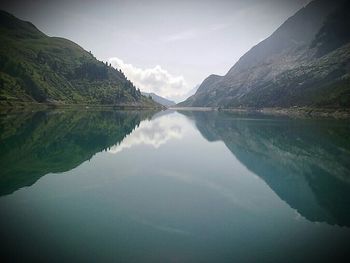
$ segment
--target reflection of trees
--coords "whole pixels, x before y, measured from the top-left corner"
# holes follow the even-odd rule
[[[121,112],[107,111],[103,112],[95,111],[79,111],[57,112],[53,111],[51,112],[41,112],[21,114],[12,114],[0,117],[0,123],[1,138],[0,157],[1,172],[0,181],[0,195],[7,194],[12,192],[21,187],[31,185],[42,176],[51,172],[56,173],[71,170],[83,162],[90,159],[96,153],[105,150],[119,142],[137,126],[141,120],[152,115],[151,113],[143,112]]]
[[[185,114],[194,119],[198,128],[204,137],[209,141],[222,140],[230,150],[245,166],[264,180],[278,196],[310,221],[324,221],[329,223],[350,226],[350,137],[350,126],[345,122],[336,121],[290,120],[265,119],[242,116],[238,117],[227,113],[186,112]]]

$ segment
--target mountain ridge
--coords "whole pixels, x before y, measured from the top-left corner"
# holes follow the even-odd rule
[[[288,19],[269,37],[256,45],[240,58],[236,64],[223,76],[212,75],[205,79],[200,86],[197,93],[178,105],[183,106],[203,106],[232,108],[237,107],[288,107],[297,106],[336,107],[350,107],[350,53],[348,28],[349,18],[343,14],[350,10],[349,4],[344,1],[315,0]],[[329,35],[338,28],[343,28],[344,41],[320,56],[318,51],[320,47],[319,35],[326,32],[322,35]],[[326,46],[332,41],[324,37]],[[328,26],[328,31],[323,29]]]
[[[0,106],[8,106],[44,103],[57,105],[64,104],[117,105],[123,105],[143,107],[162,107],[148,98],[141,95],[140,90],[136,88],[132,82],[128,80],[121,70],[117,70],[105,63],[96,59],[93,55],[74,42],[60,37],[50,37],[46,35],[29,22],[21,20],[6,12],[0,10],[0,39],[2,43],[0,50]]]

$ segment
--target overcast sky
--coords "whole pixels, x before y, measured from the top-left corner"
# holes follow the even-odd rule
[[[77,43],[87,50],[92,52],[97,58],[104,61],[108,60],[115,66],[122,69],[129,78],[143,91],[154,91],[160,95],[177,101],[182,100],[193,87],[200,83],[210,74],[224,75],[245,52],[272,33],[289,17],[306,4],[309,0],[204,0],[200,1],[182,0],[169,1],[165,0],[102,0],[98,1],[84,0],[63,0],[59,1],[41,0],[13,1],[1,1],[0,8],[9,12],[22,19],[32,22],[42,31],[50,36],[58,36],[67,38]]]

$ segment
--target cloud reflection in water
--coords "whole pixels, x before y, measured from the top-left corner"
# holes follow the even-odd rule
[[[181,116],[172,114],[164,115],[151,120],[146,120],[142,121],[138,127],[131,133],[125,137],[125,139],[118,144],[111,147],[108,152],[112,154],[115,154],[135,146],[142,145],[147,145],[151,146],[156,149],[170,140],[175,139],[181,139],[184,134],[184,125],[181,124],[186,120]]]

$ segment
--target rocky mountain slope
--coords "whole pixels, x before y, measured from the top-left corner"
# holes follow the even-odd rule
[[[254,47],[242,57],[228,72],[225,76],[212,75],[203,81],[196,93],[178,106],[203,106],[240,107],[280,107],[303,106],[330,107],[350,107],[350,15],[350,4],[341,0],[314,0],[290,18],[274,32],[271,36]]]
[[[80,104],[130,105],[148,107],[158,107],[158,104],[146,97],[142,96],[140,91],[125,76],[122,72],[115,69],[106,63],[97,60],[93,55],[74,43],[66,39],[47,36],[36,28],[33,24],[23,21],[4,11],[0,11],[0,106],[7,106],[30,103]]]

